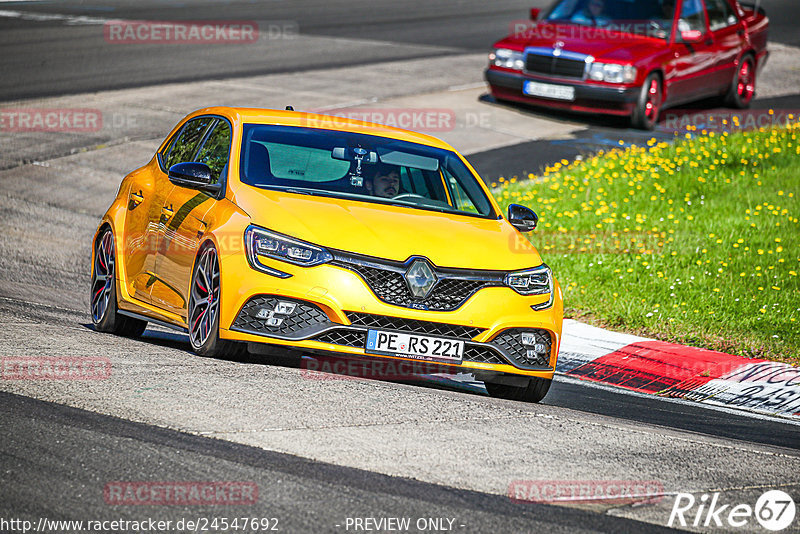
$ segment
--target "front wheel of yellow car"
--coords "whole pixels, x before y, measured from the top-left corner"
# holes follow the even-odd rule
[[[244,353],[247,349],[244,344],[222,340],[219,336],[220,284],[220,267],[217,252],[213,245],[208,244],[200,252],[195,263],[191,284],[187,319],[190,342],[193,349],[199,355],[210,357],[234,357]]]
[[[540,402],[546,395],[553,380],[533,377],[527,386],[522,387],[486,382],[485,386],[490,396],[504,399],[535,403]]]
[[[97,331],[130,337],[137,337],[143,333],[147,325],[145,321],[121,315],[118,311],[116,292],[116,263],[113,231],[107,226],[95,243],[94,263],[92,267],[91,286],[91,313],[94,326]]]

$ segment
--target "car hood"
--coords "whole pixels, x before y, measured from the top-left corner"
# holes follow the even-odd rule
[[[523,37],[507,40],[506,44],[514,43],[518,46],[553,48],[557,42],[563,43],[563,50],[591,55],[598,60],[611,60],[634,63],[653,53],[659,49],[665,47],[665,41],[650,37],[634,35],[630,33],[622,34],[590,27],[585,29],[583,34],[573,25],[539,23]],[[501,42],[495,46],[505,46]],[[611,37],[619,34],[619,38]]]
[[[253,188],[236,198],[236,202],[250,217],[253,224],[324,247],[399,261],[417,255],[426,257],[439,267],[503,270],[514,270],[537,266],[543,262],[536,249],[505,220],[488,219],[364,202],[257,189]]]

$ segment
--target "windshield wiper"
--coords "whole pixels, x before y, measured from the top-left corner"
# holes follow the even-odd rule
[[[319,193],[313,190],[300,188],[283,188],[282,190],[287,192],[306,195],[313,196],[317,196],[318,194]]]

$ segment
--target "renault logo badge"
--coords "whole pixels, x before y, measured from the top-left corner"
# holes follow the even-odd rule
[[[405,280],[412,295],[416,298],[426,298],[429,294],[437,281],[437,276],[430,266],[427,261],[420,259],[416,259],[410,266],[405,275]]]

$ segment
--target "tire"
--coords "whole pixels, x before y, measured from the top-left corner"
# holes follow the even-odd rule
[[[552,382],[552,379],[548,379],[533,377],[526,387],[509,386],[509,385],[486,382],[485,386],[490,396],[509,400],[513,400],[534,403],[540,402],[546,395]]]
[[[654,129],[660,114],[663,95],[661,80],[660,76],[656,73],[651,73],[646,79],[642,87],[633,113],[631,117],[631,124],[635,128],[649,131]]]
[[[196,259],[191,281],[187,318],[190,343],[194,351],[201,356],[212,357],[235,358],[246,353],[246,344],[224,340],[219,337],[219,320],[220,270],[218,257],[215,247],[210,244],[201,248]]]
[[[745,55],[740,62],[737,68],[725,99],[725,105],[732,108],[739,109],[745,109],[749,107],[755,95],[756,87],[756,69],[755,60],[752,55]]]
[[[110,228],[106,227],[96,240],[93,266],[90,299],[90,311],[95,329],[100,332],[110,333],[127,337],[138,337],[143,333],[147,325],[146,321],[141,320],[119,314],[117,304],[114,234]]]

